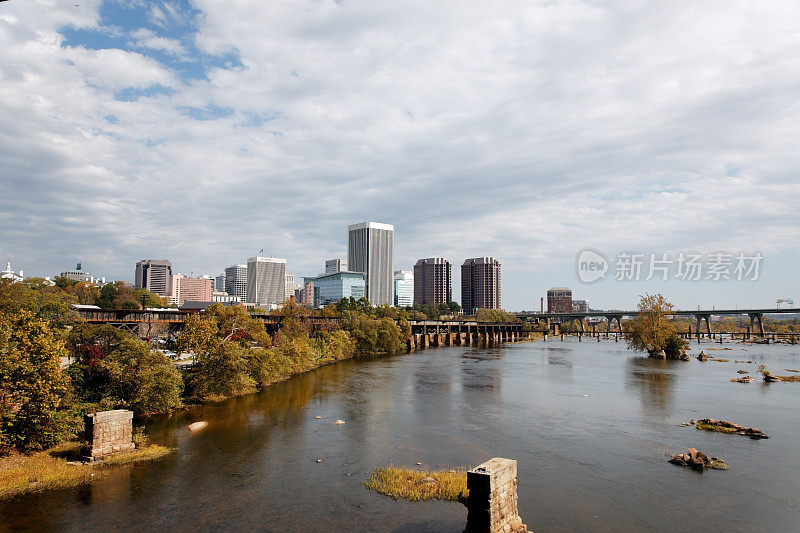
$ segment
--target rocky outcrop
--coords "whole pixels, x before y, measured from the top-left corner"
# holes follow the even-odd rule
[[[696,427],[699,430],[703,430],[747,436],[753,439],[765,439],[770,437],[757,428],[743,426],[727,421],[721,421],[710,419],[697,420]]]
[[[715,457],[710,457],[694,448],[688,448],[686,453],[673,455],[669,460],[670,463],[691,468],[697,471],[702,471],[707,468],[722,470],[727,470],[728,466],[723,460]]]
[[[697,358],[698,360],[703,361],[707,361],[708,358],[707,354],[703,351],[702,351],[698,354]]]

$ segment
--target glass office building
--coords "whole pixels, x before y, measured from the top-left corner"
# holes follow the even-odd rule
[[[314,302],[314,307],[323,307],[332,303],[337,303],[343,298],[351,298],[359,299],[365,296],[365,282],[363,273],[353,272],[335,272],[337,273],[328,274],[317,277],[313,282]]]

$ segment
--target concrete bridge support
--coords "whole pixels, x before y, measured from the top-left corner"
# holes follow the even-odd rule
[[[527,533],[527,527],[522,521],[518,514],[517,477],[517,460],[494,458],[467,472],[467,486],[469,491],[467,523],[465,533]]]
[[[763,326],[762,319],[763,313],[749,313],[750,321],[750,326],[748,329],[748,331],[752,330],[755,321],[757,322],[759,334],[762,338],[765,336]]]
[[[618,330],[620,334],[623,332],[621,323],[622,315],[606,315],[607,325],[606,335],[608,336],[610,334],[613,322],[616,320],[618,326]]]
[[[699,314],[695,315],[696,321],[697,337],[698,343],[700,340],[702,335],[701,330],[701,320],[705,320],[707,333],[709,340],[712,336],[710,328],[710,314]]]

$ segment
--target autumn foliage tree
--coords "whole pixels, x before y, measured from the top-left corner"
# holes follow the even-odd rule
[[[638,315],[629,323],[630,333],[628,340],[629,349],[648,352],[651,356],[657,356],[663,350],[667,357],[675,358],[680,356],[684,348],[683,340],[678,337],[673,323],[669,318],[674,312],[673,306],[660,294],[652,295],[646,294],[641,296],[638,306]]]
[[[40,449],[58,442],[61,438],[57,412],[67,393],[68,382],[60,367],[60,358],[67,356],[63,339],[50,326],[49,322],[28,311],[20,311],[10,314],[0,313],[0,450],[16,449],[25,451]]]

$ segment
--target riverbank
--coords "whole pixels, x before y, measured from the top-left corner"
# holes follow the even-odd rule
[[[61,443],[47,450],[26,454],[15,454],[0,458],[0,500],[7,500],[20,495],[78,486],[102,479],[111,469],[159,459],[175,451],[173,448],[145,442],[140,443],[135,451],[115,455],[95,463],[87,463],[80,460],[82,443],[77,441],[70,441]]]

